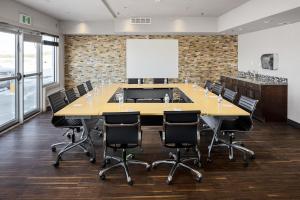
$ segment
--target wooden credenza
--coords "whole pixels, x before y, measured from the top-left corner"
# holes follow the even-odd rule
[[[266,83],[248,79],[242,78],[238,78],[226,76],[221,76],[221,82],[223,86],[234,91],[238,92],[237,101],[241,95],[249,97],[254,99],[259,100],[254,116],[257,119],[264,122],[287,122],[287,84],[278,84]]]

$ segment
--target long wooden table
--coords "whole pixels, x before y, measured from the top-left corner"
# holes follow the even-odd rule
[[[202,115],[215,116],[247,116],[250,114],[224,99],[222,103],[218,103],[218,99],[216,95],[209,92],[207,96],[205,94],[205,90],[200,87],[195,87],[191,84],[116,84],[112,85],[105,86],[102,88],[98,88],[83,96],[78,99],[61,110],[55,113],[56,116],[74,116],[78,117],[89,116],[100,116],[104,112],[138,111],[140,111],[141,115],[162,115],[165,110],[201,110]],[[108,103],[109,100],[119,88],[178,88],[188,96],[194,103],[170,103],[166,105],[165,103],[125,103],[121,104],[117,103]]]
[[[214,143],[220,131],[221,124],[224,119],[234,119],[240,116],[250,116],[250,114],[237,106],[223,99],[222,103],[218,103],[218,96],[210,92],[206,96],[204,88],[199,87],[195,87],[191,84],[113,84],[97,88],[81,97],[64,108],[54,114],[56,116],[64,116],[70,118],[76,118],[82,120],[84,127],[85,133],[89,135],[89,129],[85,120],[101,116],[105,112],[116,112],[139,111],[141,115],[162,116],[164,111],[181,110],[179,111],[192,110],[200,110],[201,112],[202,118],[212,129],[214,133],[210,146],[208,148],[208,158],[210,158],[210,154]],[[191,99],[193,103],[167,103],[169,104],[161,103],[107,103],[119,88],[177,88],[183,92],[187,96]]]

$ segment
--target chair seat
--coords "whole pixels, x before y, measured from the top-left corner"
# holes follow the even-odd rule
[[[77,119],[61,119],[55,122],[55,126],[60,127],[78,127],[83,126],[81,120]]]
[[[251,124],[250,121],[244,119],[238,118],[240,119],[234,120],[229,120],[223,121],[221,126],[220,130],[224,132],[234,132],[243,131],[247,131],[251,128]],[[248,119],[250,120],[250,118]]]

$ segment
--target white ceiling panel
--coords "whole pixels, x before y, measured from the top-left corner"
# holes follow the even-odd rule
[[[59,20],[82,21],[91,21],[111,19],[113,18],[112,16],[104,5],[101,0],[15,0],[18,2],[54,17]]]
[[[211,17],[217,17],[250,0],[107,0],[107,1],[116,14],[121,17],[143,16],[156,17],[198,17],[202,16]]]

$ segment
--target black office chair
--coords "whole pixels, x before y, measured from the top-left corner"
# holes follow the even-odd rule
[[[209,91],[211,91],[213,86],[213,84],[210,80],[206,80],[204,88],[208,88]]]
[[[196,180],[200,182],[202,178],[202,174],[198,171],[183,163],[188,161],[192,161],[199,166],[201,165],[201,156],[199,148],[200,142],[200,111],[165,111],[163,119],[163,130],[161,133],[161,138],[163,143],[165,147],[170,148],[176,148],[176,155],[171,153],[169,154],[171,159],[165,160],[156,161],[152,163],[152,167],[154,168],[158,165],[163,163],[172,165],[172,168],[168,176],[167,181],[168,184],[171,184],[174,174],[176,170],[180,166],[189,170],[196,175]],[[197,151],[197,157],[192,157],[181,159],[180,149],[193,148]]]
[[[129,78],[128,80],[128,84],[138,84],[138,80],[140,80],[140,84],[143,84],[144,80],[143,82],[143,79],[137,79]]]
[[[71,103],[78,99],[78,97],[77,97],[74,89],[72,88],[70,89],[65,91],[66,96],[69,103]]]
[[[77,86],[78,91],[80,96],[82,96],[86,94],[87,94],[87,92],[85,88],[84,84],[81,84]]]
[[[225,88],[224,91],[223,97],[227,100],[233,103],[234,102],[236,98],[237,92],[231,90],[227,88]]]
[[[166,78],[154,78],[153,81],[154,84],[167,84],[168,83],[168,79]]]
[[[252,117],[257,105],[258,101],[244,96],[241,96],[238,103],[239,107],[243,108],[244,109],[250,113],[250,116],[241,116],[234,120],[224,120],[222,123],[220,130],[223,135],[228,137],[228,139],[218,139],[218,144],[213,146],[224,146],[228,148],[229,150],[229,159],[232,160],[234,159],[233,150],[234,149],[241,151],[244,155],[245,166],[248,166],[249,162],[248,163],[249,159],[254,159],[255,158],[255,154],[252,150],[245,148],[243,143],[239,141],[235,141],[235,133],[239,133],[248,132],[252,129],[253,125]]]
[[[223,86],[221,84],[215,83],[214,84],[212,87],[212,92],[217,95],[218,95],[222,94],[223,88]]]
[[[86,152],[89,157],[89,152],[83,144],[86,140],[75,141],[75,130],[80,130],[83,125],[82,126],[81,120],[66,119],[64,116],[54,116],[54,112],[55,113],[64,108],[67,104],[64,100],[63,96],[64,96],[62,92],[60,91],[55,93],[48,96],[49,101],[52,111],[52,119],[51,121],[54,126],[58,128],[64,128],[71,129],[72,131],[71,137],[71,141],[66,142],[62,142],[54,144],[51,145],[51,148],[54,153],[56,151],[56,147],[62,145],[66,145],[62,149],[58,154],[57,158],[54,164],[55,168],[59,166],[59,162],[63,154],[73,148],[77,146],[84,150],[85,154]]]
[[[137,164],[144,165],[148,171],[150,169],[150,165],[146,162],[139,161],[135,160],[132,160],[132,156],[130,153],[128,156],[126,150],[129,148],[135,148],[141,146],[142,134],[140,122],[140,112],[121,112],[119,113],[103,113],[104,119],[104,164],[104,168],[109,160],[114,160],[118,162],[111,166],[104,169],[100,170],[99,175],[102,180],[106,179],[105,178],[105,173],[109,170],[118,166],[120,166],[124,168],[128,184],[132,186],[133,182],[129,174],[128,168],[128,164]],[[107,147],[115,150],[122,149],[122,158],[106,155],[106,149]]]
[[[86,81],[86,84],[88,91],[92,91],[93,89],[92,85],[90,80]]]

